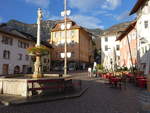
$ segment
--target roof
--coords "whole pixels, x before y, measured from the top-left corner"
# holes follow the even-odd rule
[[[125,23],[121,23],[113,26],[103,31],[102,35],[104,36],[107,35],[112,35],[123,31],[129,26],[131,22],[123,22]]]
[[[121,40],[132,30],[135,28],[136,22],[137,21],[135,21],[131,23],[122,34],[118,37],[116,41]]]
[[[61,23],[64,23],[64,20],[62,20],[58,21],[58,22],[53,28],[51,31],[53,32],[56,31],[61,31],[61,26],[60,28]],[[78,25],[75,23],[75,22],[68,18],[67,17],[67,22],[72,22],[72,27],[71,25],[70,29],[77,29],[82,27]]]
[[[142,6],[149,0],[138,0],[137,2],[131,11],[129,15],[131,15],[137,12],[141,6]]]
[[[94,34],[90,32],[85,28],[76,24],[74,21],[68,18],[67,17],[67,22],[72,22],[72,24],[70,28],[70,30],[73,29],[81,29],[87,33],[88,33],[89,36],[95,35]],[[51,31],[51,32],[60,31],[61,31],[61,26],[60,28],[61,23],[64,23],[64,20],[62,20],[58,21],[58,22],[53,28]]]
[[[9,26],[4,25],[0,25],[0,32],[10,35],[17,37],[21,39],[27,40],[30,41],[36,42],[36,38],[30,34],[17,30]],[[49,43],[45,41],[41,41],[42,44],[47,47],[52,48],[52,47]]]
[[[13,30],[12,31],[8,31],[5,29],[0,28],[0,32],[10,35],[23,39],[27,40],[32,41],[32,39],[24,36],[24,35],[19,34],[19,31],[17,34],[17,31]]]

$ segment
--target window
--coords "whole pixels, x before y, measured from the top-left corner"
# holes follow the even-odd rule
[[[8,45],[12,45],[13,43],[13,39],[9,37],[5,36],[3,36],[2,39],[2,43]]]
[[[18,40],[18,47],[20,48],[24,48],[25,49],[29,47],[29,44],[25,42]]]
[[[149,51],[147,50],[147,46],[145,46],[145,52]]]
[[[65,36],[65,32],[63,31],[61,35],[63,35],[60,37],[64,38]]]
[[[26,47],[27,48],[29,48],[29,44],[27,42]]]
[[[30,60],[29,59],[29,55],[26,55],[25,58],[26,61]]]
[[[56,38],[56,32],[53,32],[53,37]]]
[[[144,55],[144,47],[142,47],[142,55]]]
[[[71,35],[71,31],[69,31],[71,30],[67,31],[67,38],[72,38]]]
[[[144,21],[144,25],[145,29],[148,28],[148,21]]]
[[[105,37],[105,42],[108,42],[108,37]]]
[[[45,57],[44,59],[44,63],[47,63],[47,59]]]
[[[6,59],[10,59],[10,51],[6,50],[4,50],[3,53],[3,58]]]
[[[120,46],[118,45],[116,45],[116,50],[119,51],[120,50]]]
[[[72,58],[75,57],[75,52],[71,52],[71,56]]]
[[[108,51],[108,47],[109,46],[105,45],[105,51]]]
[[[60,34],[59,30],[57,33],[56,31],[56,37],[54,38],[59,38]]]
[[[72,30],[71,32],[71,36],[73,39],[75,35],[75,31]]]
[[[22,60],[22,54],[19,53],[18,56],[18,60]]]

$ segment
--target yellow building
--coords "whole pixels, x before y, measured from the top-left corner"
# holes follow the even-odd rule
[[[73,21],[69,19],[67,19],[67,24],[69,24],[71,26],[70,29],[67,30],[67,52],[72,54],[70,58],[67,58],[68,66],[69,67],[70,65],[74,65],[74,69],[84,69],[93,62],[93,49],[92,38],[92,34],[85,30],[83,27],[79,26]],[[52,44],[53,48],[54,48],[52,54],[52,59],[54,67],[58,65],[63,67],[63,63],[64,59],[62,57],[61,59],[61,54],[65,53],[64,52],[65,34],[66,33],[62,30],[61,29],[61,25],[64,24],[64,21],[59,21],[54,27],[51,32],[51,35],[50,44]]]

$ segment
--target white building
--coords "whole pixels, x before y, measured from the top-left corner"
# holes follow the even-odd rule
[[[150,30],[150,23],[149,25],[150,21],[150,0],[138,0],[131,12],[130,15],[134,14],[135,12],[137,15],[137,22],[136,26],[138,41],[139,39],[138,45],[139,61],[138,60],[139,66],[139,68],[143,71],[144,71],[145,74],[148,74],[150,70],[150,55],[149,51],[150,47],[150,34],[149,36]]]
[[[31,36],[28,34],[21,32],[20,32],[16,30],[4,29],[0,28],[0,75],[5,75],[17,73],[27,73],[29,71],[33,71],[33,64],[31,56],[29,56],[26,49],[35,45],[35,41],[32,36]],[[48,56],[47,61],[46,58],[41,59],[45,62],[44,63],[43,66],[45,66],[45,64],[50,67],[50,59]],[[46,67],[42,67],[45,68],[47,68]],[[48,61],[48,65],[47,63]],[[50,70],[49,68],[48,70]]]
[[[131,22],[127,22],[125,23],[124,23],[113,26],[110,28],[104,31],[101,37],[101,63],[103,64],[104,68],[110,70],[110,69],[114,69],[115,67],[119,65],[120,55],[120,42],[115,40],[117,39],[117,38],[120,33],[120,32],[124,31],[124,30],[130,23]]]

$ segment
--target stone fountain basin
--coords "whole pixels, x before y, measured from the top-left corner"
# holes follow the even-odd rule
[[[44,74],[44,77],[40,78],[31,78],[31,74],[27,74],[29,75],[17,76],[1,77],[0,80],[0,94],[5,94],[3,95],[7,94],[12,95],[21,96],[25,97],[32,96],[32,94],[29,94],[28,89],[28,87],[32,87],[29,85],[32,85],[28,83],[28,81],[35,80],[45,80],[60,79],[66,79],[71,78],[71,75],[68,75],[64,77],[59,77],[59,74]],[[36,84],[36,86],[39,86],[39,84]]]

